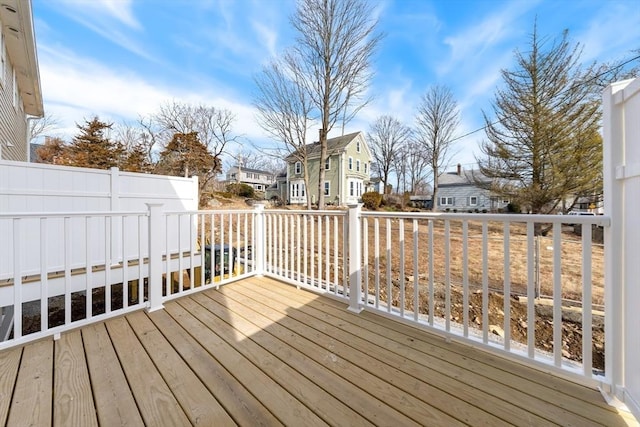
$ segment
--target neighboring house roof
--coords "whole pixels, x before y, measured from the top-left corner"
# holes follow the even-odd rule
[[[273,173],[268,171],[255,169],[243,167],[241,167],[241,171],[245,173],[247,172],[252,173],[257,173],[265,175],[274,175]],[[232,166],[229,170],[229,171],[234,170],[238,170],[238,166],[236,165],[237,166]]]
[[[352,133],[328,139],[327,142],[327,153],[330,155],[343,151],[361,132]],[[314,142],[314,143],[306,145],[307,155],[307,159],[311,159],[320,157],[321,146],[319,142]],[[297,160],[297,157],[293,154],[286,157],[287,162]]]
[[[16,78],[18,89],[23,101],[25,114],[42,118],[44,111],[36,48],[31,1],[15,0],[3,0],[0,9],[0,20],[2,24],[6,47],[10,61],[16,72]]]
[[[448,172],[441,175],[438,179],[438,185],[441,189],[443,187],[466,186],[471,185],[476,186],[476,182],[480,182],[487,183],[491,182],[491,179],[485,176],[478,170],[459,170],[461,171]]]

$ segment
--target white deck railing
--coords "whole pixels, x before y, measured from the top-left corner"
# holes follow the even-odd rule
[[[351,311],[374,310],[456,338],[586,380],[602,379],[601,360],[594,365],[592,333],[594,309],[603,310],[603,248],[592,243],[592,227],[609,227],[608,217],[362,212],[359,206],[345,210],[319,211],[264,210],[262,206],[249,210],[164,212],[160,205],[151,205],[148,212],[61,214],[1,214],[0,221],[5,243],[12,248],[13,259],[0,270],[12,272],[0,278],[0,302],[4,320],[0,332],[5,332],[0,349],[143,307],[159,310],[166,300],[261,273],[347,302]],[[540,296],[545,294],[553,320],[546,348],[536,347],[536,336],[543,332],[537,322]],[[563,325],[577,320],[582,333],[579,356],[571,358],[563,350]],[[582,237],[570,240],[566,221],[582,225]],[[536,236],[536,227],[548,228],[550,238]],[[122,247],[112,247],[114,233],[121,233]],[[519,337],[511,334],[515,322],[523,332]],[[48,320],[52,310],[60,316],[54,323]],[[516,306],[525,307],[526,313],[513,314]]]

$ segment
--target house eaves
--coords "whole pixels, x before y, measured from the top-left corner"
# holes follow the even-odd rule
[[[10,61],[15,70],[18,90],[23,101],[25,114],[42,118],[44,111],[36,47],[31,0],[2,0],[0,7],[0,20],[2,24],[2,31],[5,41],[6,50]]]

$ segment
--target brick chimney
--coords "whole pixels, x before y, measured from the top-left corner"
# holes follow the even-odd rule
[[[461,176],[462,171],[462,167],[461,164],[458,163],[457,166],[457,175],[460,176]]]

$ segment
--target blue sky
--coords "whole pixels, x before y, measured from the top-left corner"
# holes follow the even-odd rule
[[[68,139],[76,132],[75,124],[95,115],[114,123],[135,122],[138,116],[152,114],[163,103],[174,101],[208,105],[231,110],[236,116],[235,131],[243,136],[245,148],[252,143],[259,146],[272,144],[257,123],[252,103],[255,92],[253,77],[269,59],[291,45],[294,35],[288,22],[296,3],[291,0],[32,0],[42,88],[46,112],[54,116],[61,125],[56,134]],[[375,76],[370,89],[373,100],[348,126],[346,132],[366,130],[378,115],[389,114],[412,126],[419,98],[431,84],[446,84],[451,88],[460,107],[459,136],[483,126],[482,111],[489,112],[495,89],[500,83],[500,69],[514,67],[514,49],[527,50],[534,21],[537,16],[539,34],[555,38],[568,28],[571,39],[584,47],[582,62],[611,61],[632,57],[631,50],[640,48],[640,0],[526,0],[516,1],[482,0],[387,0],[374,3],[384,37],[373,61]],[[457,142],[455,162],[471,165],[484,134],[480,131]],[[338,128],[329,136],[337,136]]]

